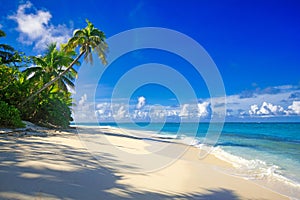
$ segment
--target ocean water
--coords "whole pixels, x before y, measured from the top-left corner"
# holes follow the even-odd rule
[[[202,123],[198,124],[192,123],[150,123],[152,124],[142,123],[137,124],[127,123],[118,124],[110,123],[101,123],[100,125],[117,127],[126,129],[130,129],[146,131],[150,131],[163,138],[175,138],[179,141],[184,138],[189,137],[193,139],[192,145],[201,148],[207,148],[207,144],[203,144],[208,138],[217,139],[216,143],[208,143],[213,146],[212,153],[219,158],[228,162],[232,163],[235,169],[224,171],[228,174],[241,177],[252,180],[269,188],[277,191],[294,199],[300,199],[300,123],[225,123],[219,137],[215,131],[213,124],[209,134],[208,131],[209,123]],[[215,128],[221,125],[215,124]],[[84,124],[87,125],[94,125],[92,124]]]

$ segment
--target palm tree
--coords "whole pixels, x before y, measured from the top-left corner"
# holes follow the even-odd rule
[[[9,45],[5,44],[0,44],[0,64],[4,64],[8,65],[9,64],[14,64],[12,65],[16,66],[16,62],[21,62],[21,58],[20,54],[16,51],[15,50],[14,48]],[[0,30],[0,37],[5,37],[6,35],[4,31]]]
[[[41,88],[36,92],[26,99],[21,105],[21,106],[28,102],[29,101],[34,97],[47,88],[66,74],[80,58],[84,55],[85,62],[89,62],[93,64],[92,51],[96,51],[98,56],[101,60],[104,65],[108,64],[107,63],[106,58],[106,54],[108,47],[105,41],[104,41],[106,37],[105,38],[104,32],[103,32],[96,28],[94,26],[89,20],[86,20],[87,24],[87,26],[83,29],[79,29],[74,31],[73,36],[67,43],[66,45],[63,45],[63,49],[67,52],[73,51],[74,50],[78,47],[80,47],[80,53],[69,65],[64,71],[47,83]]]
[[[35,66],[25,69],[27,70],[22,71],[28,75],[28,79],[38,84],[40,83],[44,84],[50,81],[56,77],[64,71],[64,66],[68,66],[73,60],[72,56],[74,56],[76,52],[72,51],[66,52],[57,50],[55,43],[49,45],[46,51],[45,56],[41,57],[35,56],[31,57],[35,65]],[[56,82],[59,89],[67,92],[69,87],[74,89],[74,81],[77,75],[76,69],[72,68],[66,73]],[[81,63],[77,62],[76,64],[78,65]]]

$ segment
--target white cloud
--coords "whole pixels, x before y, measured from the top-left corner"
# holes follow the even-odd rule
[[[3,27],[2,23],[1,25],[0,23],[0,29],[4,28]]]
[[[132,112],[131,114],[131,118],[133,119],[137,119],[144,120],[148,118],[149,114],[149,113],[148,111],[134,110],[133,114]]]
[[[296,96],[297,93],[300,92],[299,88],[295,86],[286,85],[284,86],[277,86],[273,88],[280,89],[280,91],[276,93],[271,93],[269,92],[263,93],[264,90],[259,91],[258,93],[254,92],[250,97],[246,98],[240,98],[240,95],[236,94],[237,95],[231,95],[226,97],[226,108],[231,111],[231,116],[240,117],[244,117],[247,115],[258,115],[256,116],[263,115],[280,115],[285,116],[289,106],[292,104],[293,100],[298,100],[295,98],[290,98]],[[218,102],[218,99],[214,99],[214,100]],[[262,102],[266,102],[265,104]]]
[[[254,115],[258,112],[259,108],[257,104],[254,104],[250,106],[249,114],[252,115]]]
[[[203,119],[209,119],[212,114],[217,114],[220,109],[223,108],[224,100],[220,97],[212,99],[202,99],[198,101],[202,102],[197,104],[185,103],[177,106],[161,105],[152,105],[146,104],[146,98],[142,96],[138,98],[137,103],[135,103],[128,105],[128,99],[118,99],[111,103],[110,99],[101,100],[101,103],[97,103],[96,108],[95,108],[93,103],[87,101],[92,98],[88,98],[83,94],[77,99],[78,107],[73,109],[81,112],[78,113],[83,113],[81,117],[90,117],[95,113],[100,121],[103,120],[112,121],[114,118],[118,120],[130,121],[132,119],[142,120],[151,118],[152,121],[159,121],[161,122],[170,119],[180,119],[183,121],[194,121],[200,118]],[[245,120],[250,119],[258,119],[262,117],[266,118],[271,117],[287,117],[292,116],[296,117],[300,116],[300,101],[294,98],[290,98],[292,93],[293,94],[300,92],[299,88],[284,86],[278,86],[282,91],[274,94],[266,93],[256,93],[252,97],[246,98],[240,98],[239,94],[227,96],[226,101],[227,116],[229,120],[241,119]]]
[[[77,121],[86,121],[91,120],[95,113],[97,117],[100,121],[110,121],[117,120],[121,121],[140,120],[147,120],[151,118],[152,121],[165,121],[169,117],[177,117],[183,120],[191,121],[199,119],[198,117],[205,119],[211,116],[212,112],[210,103],[206,101],[202,103],[198,103],[197,105],[188,104],[184,104],[180,107],[176,107],[157,105],[146,105],[141,109],[137,109],[135,105],[129,105],[126,103],[116,103],[112,104],[107,102],[98,103],[95,108],[93,103],[87,101],[86,95],[83,95],[80,99],[76,107],[73,109],[77,115],[76,117]],[[227,116],[234,117],[242,118],[249,117],[270,117],[277,116],[300,115],[300,101],[294,101],[291,105],[287,106],[285,110],[284,107],[267,102],[263,102],[262,104],[253,104],[249,106],[248,110],[245,111],[241,110],[236,111],[229,109],[230,113],[231,114]]]
[[[288,107],[289,111],[288,109],[288,114],[296,114],[300,115],[300,101],[293,101],[292,105],[291,105]]]
[[[265,115],[271,115],[275,116],[280,115],[284,115],[286,112],[282,106],[278,105],[274,105],[271,103],[263,102],[261,106],[260,107],[256,104],[250,106],[249,114],[253,116],[254,115],[264,116]]]
[[[114,116],[114,118],[119,119],[124,119],[126,116],[126,112],[125,105],[121,105],[117,111],[117,112]]]
[[[137,109],[139,109],[143,108],[146,102],[146,98],[142,96],[138,98],[138,102],[136,106]]]
[[[72,31],[64,25],[55,26],[49,22],[52,16],[49,11],[38,10],[34,13],[26,13],[26,10],[32,8],[32,3],[28,1],[28,2],[19,6],[16,14],[9,16],[8,18],[13,20],[17,22],[18,26],[17,30],[20,32],[19,41],[25,44],[30,45],[34,44],[34,48],[38,50],[43,50],[49,44],[55,42],[59,44],[67,42],[68,38],[70,38]]]
[[[87,100],[87,96],[85,93],[80,99],[78,103],[79,106],[85,105],[84,104]]]
[[[152,121],[165,121],[165,119],[167,116],[171,116],[176,115],[179,113],[179,108],[176,109],[176,108],[171,109],[169,106],[155,105],[151,105],[147,107],[148,113],[147,117],[149,116],[150,117]]]
[[[198,116],[201,117],[207,117],[210,113],[210,103],[208,102],[204,102],[202,103],[198,103]]]
[[[182,117],[188,117],[189,115],[188,106],[190,105],[186,104],[183,104],[183,105],[180,111],[179,116]]]

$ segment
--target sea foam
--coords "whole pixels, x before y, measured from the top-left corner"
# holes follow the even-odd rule
[[[232,169],[224,168],[217,168],[224,173],[233,176],[239,177],[256,182],[256,183],[290,197],[293,199],[300,199],[300,183],[294,180],[288,178],[283,175],[280,167],[273,164],[269,164],[264,161],[257,159],[249,160],[244,158],[240,156],[235,155],[226,151],[219,146],[214,147],[206,145],[202,143],[203,139],[194,139],[189,145],[194,146],[202,150],[207,151],[219,159],[231,164],[233,167]]]

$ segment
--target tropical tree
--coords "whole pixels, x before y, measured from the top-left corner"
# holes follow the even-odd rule
[[[0,64],[10,65],[11,63],[13,66],[17,66],[16,63],[21,62],[22,62],[22,58],[19,52],[18,52],[11,46],[7,44],[0,44]],[[6,35],[4,31],[0,30],[0,37],[5,37]]]
[[[44,56],[43,57],[39,56],[32,56],[31,58],[34,64],[34,66],[28,68],[23,72],[27,74],[29,80],[37,84],[41,84],[43,85],[58,76],[64,71],[66,66],[73,62],[73,56],[75,55],[75,51],[71,51],[67,52],[59,50],[57,50],[56,44],[52,42],[48,47]],[[77,71],[72,67],[68,72],[63,75],[59,80],[52,85],[52,89],[56,85],[58,89],[67,92],[69,87],[74,89],[74,81],[77,75]],[[76,64],[78,65],[81,63],[77,62]]]
[[[2,30],[0,30],[0,37],[2,37],[6,36],[5,32]]]
[[[24,54],[17,51],[10,45],[1,43],[0,46],[0,100],[5,101],[5,102],[15,106],[19,104],[20,100],[25,93],[26,95],[27,86],[25,83],[25,77],[18,68],[26,66],[28,59]],[[0,30],[0,38],[7,36],[4,31]]]
[[[53,126],[66,127],[69,123],[71,114],[69,106],[71,106],[72,101],[71,94],[67,88],[74,88],[74,81],[77,75],[76,69],[72,68],[54,83],[43,91],[26,106],[23,106],[21,110],[22,118],[35,123],[48,126]],[[46,83],[53,79],[63,72],[66,66],[73,62],[73,56],[76,54],[75,51],[67,51],[58,50],[56,44],[54,43],[48,46],[43,56],[31,56],[32,66],[24,70],[22,73],[26,77],[27,87],[29,91],[24,94],[32,94],[36,91],[36,88],[41,88]],[[23,99],[28,98],[28,95],[24,96]],[[81,64],[77,60],[77,65]]]
[[[26,92],[23,93],[23,88],[28,89],[25,87],[20,87],[23,79],[23,75],[17,68],[11,67],[5,66],[7,65],[0,64],[0,127],[23,127],[24,124],[21,121],[21,114],[19,110],[14,106],[17,105],[19,101],[21,96]]]
[[[87,26],[83,29],[79,29],[74,31],[73,36],[67,43],[68,44],[63,45],[63,49],[67,52],[72,52],[79,46],[79,55],[70,63],[68,67],[65,68],[63,72],[62,72],[50,81],[48,82],[42,87],[26,99],[21,105],[23,105],[29,101],[34,97],[40,93],[58,80],[71,70],[74,64],[78,62],[78,61],[83,55],[86,62],[93,63],[92,51],[96,51],[97,55],[105,66],[107,63],[106,58],[106,54],[108,47],[105,41],[105,33],[94,27],[94,25],[88,20],[86,20]]]

